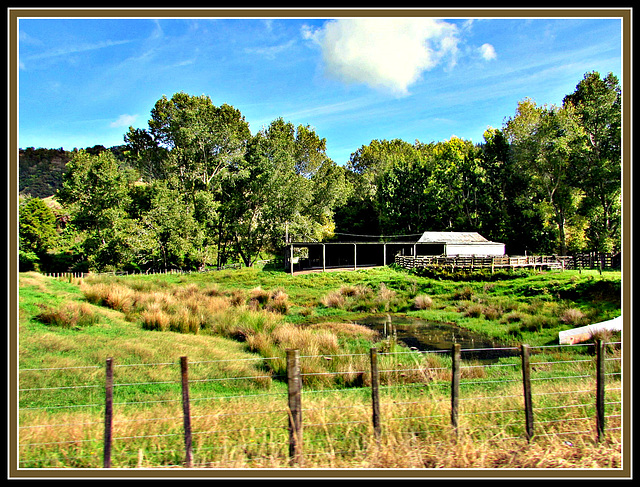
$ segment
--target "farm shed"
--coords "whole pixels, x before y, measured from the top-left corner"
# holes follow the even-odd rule
[[[504,255],[504,244],[489,241],[477,233],[463,232],[425,232],[418,240],[410,241],[369,242],[362,241],[352,242],[289,242],[285,251],[285,268],[291,272],[306,270],[325,270],[329,268],[357,268],[387,265],[393,263],[396,255],[404,255],[408,256],[427,255]]]
[[[446,256],[465,255],[490,256],[501,256],[505,254],[505,244],[490,241],[476,232],[425,232],[418,240],[422,250],[429,250],[426,252],[421,252],[417,255],[442,255]]]

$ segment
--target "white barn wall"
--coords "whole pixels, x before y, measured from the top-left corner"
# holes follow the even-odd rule
[[[459,255],[498,256],[503,256],[505,253],[505,245],[501,243],[490,243],[486,244],[446,244],[445,251],[447,256]]]

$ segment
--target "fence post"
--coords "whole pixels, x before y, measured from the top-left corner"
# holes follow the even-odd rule
[[[379,441],[381,432],[380,417],[379,387],[379,375],[377,359],[377,350],[371,347],[370,352],[371,374],[371,384],[372,406],[372,417],[374,433],[377,441]]]
[[[299,361],[299,350],[287,350],[287,372],[288,394],[289,416],[289,448],[290,460],[292,464],[300,464],[302,459],[302,420],[301,397],[301,383]]]
[[[185,452],[185,463],[187,468],[192,467],[193,461],[192,440],[189,393],[188,376],[188,364],[186,356],[181,356],[181,371],[182,393],[183,418],[184,430]]]
[[[454,429],[454,432],[457,437],[458,431],[458,417],[459,395],[459,391],[461,372],[460,366],[461,356],[461,350],[459,342],[452,345],[452,367],[451,390],[451,423]]]
[[[530,366],[530,357],[529,346],[525,344],[521,344],[521,351],[522,366],[523,382],[524,402],[525,414],[525,424],[527,441],[530,441],[534,433],[534,426],[531,387]]]
[[[103,468],[111,468],[111,453],[112,435],[113,413],[113,359],[108,357],[106,361],[105,380],[105,399],[104,438],[103,461]]]
[[[605,357],[604,344],[601,339],[597,339],[596,342],[596,418],[597,440],[599,442],[604,439],[605,429]]]

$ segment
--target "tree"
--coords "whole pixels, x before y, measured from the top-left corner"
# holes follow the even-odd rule
[[[542,198],[538,205],[538,210],[547,223],[550,235],[555,235],[556,246],[554,250],[562,254],[567,253],[567,230],[575,213],[575,209],[579,196],[571,183],[571,170],[572,148],[576,139],[580,136],[580,130],[571,107],[537,106],[530,98],[518,103],[517,114],[506,122],[505,132],[515,151],[516,160],[519,164],[518,169],[527,173],[534,189],[539,192]]]
[[[38,198],[27,197],[19,204],[19,242],[20,264],[21,270],[37,270],[41,258],[56,242],[58,236],[55,215],[42,199]]]
[[[248,145],[246,157],[237,167],[226,192],[228,198],[223,204],[226,209],[229,236],[235,250],[247,266],[251,266],[261,251],[269,248],[273,249],[282,242],[287,231],[300,232],[301,212],[308,203],[310,198],[308,180],[296,172],[295,146],[296,142],[294,125],[279,118],[254,136]]]
[[[531,190],[531,177],[527,172],[519,170],[509,143],[503,131],[495,128],[488,128],[484,134],[484,143],[481,147],[482,152],[481,163],[486,174],[485,194],[489,205],[483,215],[483,235],[492,240],[505,242],[507,253],[520,255],[543,248],[543,222],[537,209],[537,194]]]
[[[133,232],[132,223],[124,221],[128,218],[126,209],[130,203],[129,188],[134,176],[131,172],[126,170],[110,151],[101,152],[97,155],[92,155],[84,151],[79,151],[67,165],[67,170],[64,175],[62,188],[57,191],[56,198],[60,203],[68,207],[72,225],[85,233],[85,239],[82,246],[84,254],[92,267],[97,270],[116,267],[133,257],[131,242],[124,236],[128,232]]]
[[[194,206],[191,202],[191,197],[186,199],[178,190],[169,188],[165,182],[159,181],[149,186],[150,200],[149,209],[141,216],[140,225],[144,230],[148,243],[140,247],[141,264],[148,263],[150,267],[158,269],[185,268],[194,269],[203,267],[208,260],[204,243],[205,238],[203,229],[196,219]]]
[[[482,216],[486,206],[485,193],[486,175],[480,161],[479,152],[470,141],[465,141],[453,136],[450,140],[433,145],[433,167],[428,185],[427,196],[431,200],[434,212],[432,216],[440,229],[459,230],[481,230]]]
[[[611,73],[602,79],[597,71],[586,74],[573,93],[564,97],[563,106],[572,108],[582,129],[581,137],[576,141],[572,162],[574,169],[575,184],[585,195],[580,204],[579,212],[586,217],[589,223],[587,236],[594,251],[611,251],[620,246],[621,192],[621,90],[618,79]]]
[[[179,181],[179,188],[184,192],[192,192],[198,190],[216,191],[219,187],[220,179],[226,169],[238,159],[243,157],[250,134],[248,124],[239,111],[226,103],[219,107],[214,106],[208,96],[192,96],[181,92],[173,95],[170,100],[164,96],[155,103],[149,122],[149,132],[157,145],[167,149],[166,156],[167,172]]]
[[[352,183],[354,187],[353,196],[346,208],[341,211],[341,218],[350,225],[344,231],[355,233],[363,232],[370,235],[382,232],[386,235],[419,231],[426,213],[421,211],[425,203],[424,192],[424,184],[430,172],[429,168],[423,163],[425,159],[416,146],[399,139],[392,140],[373,140],[370,144],[361,147],[352,154],[347,166],[351,173]],[[358,217],[365,224],[357,224]]]

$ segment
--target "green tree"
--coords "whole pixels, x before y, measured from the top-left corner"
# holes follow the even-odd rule
[[[383,233],[387,235],[419,231],[426,213],[422,211],[425,205],[424,184],[429,174],[429,169],[423,164],[424,159],[416,146],[400,139],[391,140],[373,140],[370,144],[361,147],[351,155],[347,167],[351,174],[351,182],[354,188],[352,197],[340,214],[345,232],[368,235]]]
[[[38,198],[27,197],[22,200],[19,206],[19,239],[20,267],[22,271],[31,270],[38,270],[41,257],[56,243],[58,237],[56,219],[55,215],[42,199]]]
[[[139,225],[145,236],[145,245],[141,245],[139,253],[142,262],[152,268],[157,269],[185,268],[192,269],[202,268],[209,259],[204,244],[205,238],[203,229],[196,219],[195,214],[196,210],[191,198],[185,198],[178,190],[168,187],[164,181],[154,182],[148,189],[150,197],[148,210],[141,217]]]
[[[193,96],[181,92],[174,94],[170,100],[165,96],[158,100],[152,110],[149,122],[149,132],[158,147],[167,148],[166,163],[168,172],[179,181],[179,188],[186,193],[201,190],[217,191],[220,180],[228,166],[244,156],[246,145],[251,135],[247,123],[239,111],[226,103],[219,107],[214,106],[208,96]],[[148,140],[146,146],[154,146]]]
[[[584,196],[580,203],[579,212],[586,217],[588,224],[587,235],[592,251],[610,251],[620,248],[621,194],[621,89],[618,79],[611,73],[602,79],[597,71],[585,74],[573,93],[564,97],[563,106],[572,108],[582,129],[581,137],[576,141],[572,161],[574,168],[574,184],[583,192]]]
[[[123,262],[133,258],[133,249],[130,239],[125,237],[127,233],[136,231],[132,229],[132,222],[125,222],[128,217],[127,208],[131,201],[129,191],[134,175],[123,166],[110,151],[101,152],[97,155],[92,155],[84,151],[79,151],[67,165],[67,170],[64,175],[62,188],[57,191],[56,199],[68,208],[72,225],[84,233],[85,237],[82,247],[85,256],[93,269],[98,270],[120,266]]]
[[[296,142],[294,125],[279,118],[254,136],[248,146],[246,157],[239,165],[227,191],[228,199],[224,205],[227,210],[227,229],[235,251],[247,266],[251,266],[261,252],[267,249],[272,249],[284,240],[287,231],[297,232],[301,221],[301,211],[309,202],[310,197],[308,180],[296,172],[295,146]]]
[[[527,173],[534,188],[542,197],[537,209],[547,223],[550,239],[556,242],[555,251],[566,255],[568,247],[567,234],[580,196],[572,185],[571,170],[572,148],[580,133],[572,107],[538,106],[530,98],[518,103],[517,114],[506,122],[505,132],[515,150],[514,154],[518,163],[518,169]]]
[[[502,130],[490,128],[484,132],[484,143],[481,147],[482,152],[481,163],[486,174],[485,193],[489,203],[483,217],[483,235],[492,240],[504,242],[507,253],[514,255],[536,252],[544,246],[544,232],[542,219],[536,208],[538,203],[536,193],[531,191],[531,179],[528,173],[519,170],[513,156],[510,144]]]
[[[486,175],[480,159],[479,150],[469,141],[465,141],[453,136],[450,140],[437,143],[433,148],[433,167],[428,185],[427,194],[432,203],[434,210],[433,218],[441,230],[468,231],[482,230],[482,218],[487,204],[485,196]]]
[[[224,230],[230,246],[247,266],[251,266],[262,252],[279,250],[287,235],[292,239],[311,239],[320,240],[333,233],[333,210],[344,198],[342,191],[346,186],[343,171],[327,158],[325,151],[326,141],[318,137],[313,130],[306,126],[295,126],[279,117],[255,135],[250,142],[244,159],[238,159],[238,163],[223,186],[224,197],[221,201],[221,213],[224,217]]]

